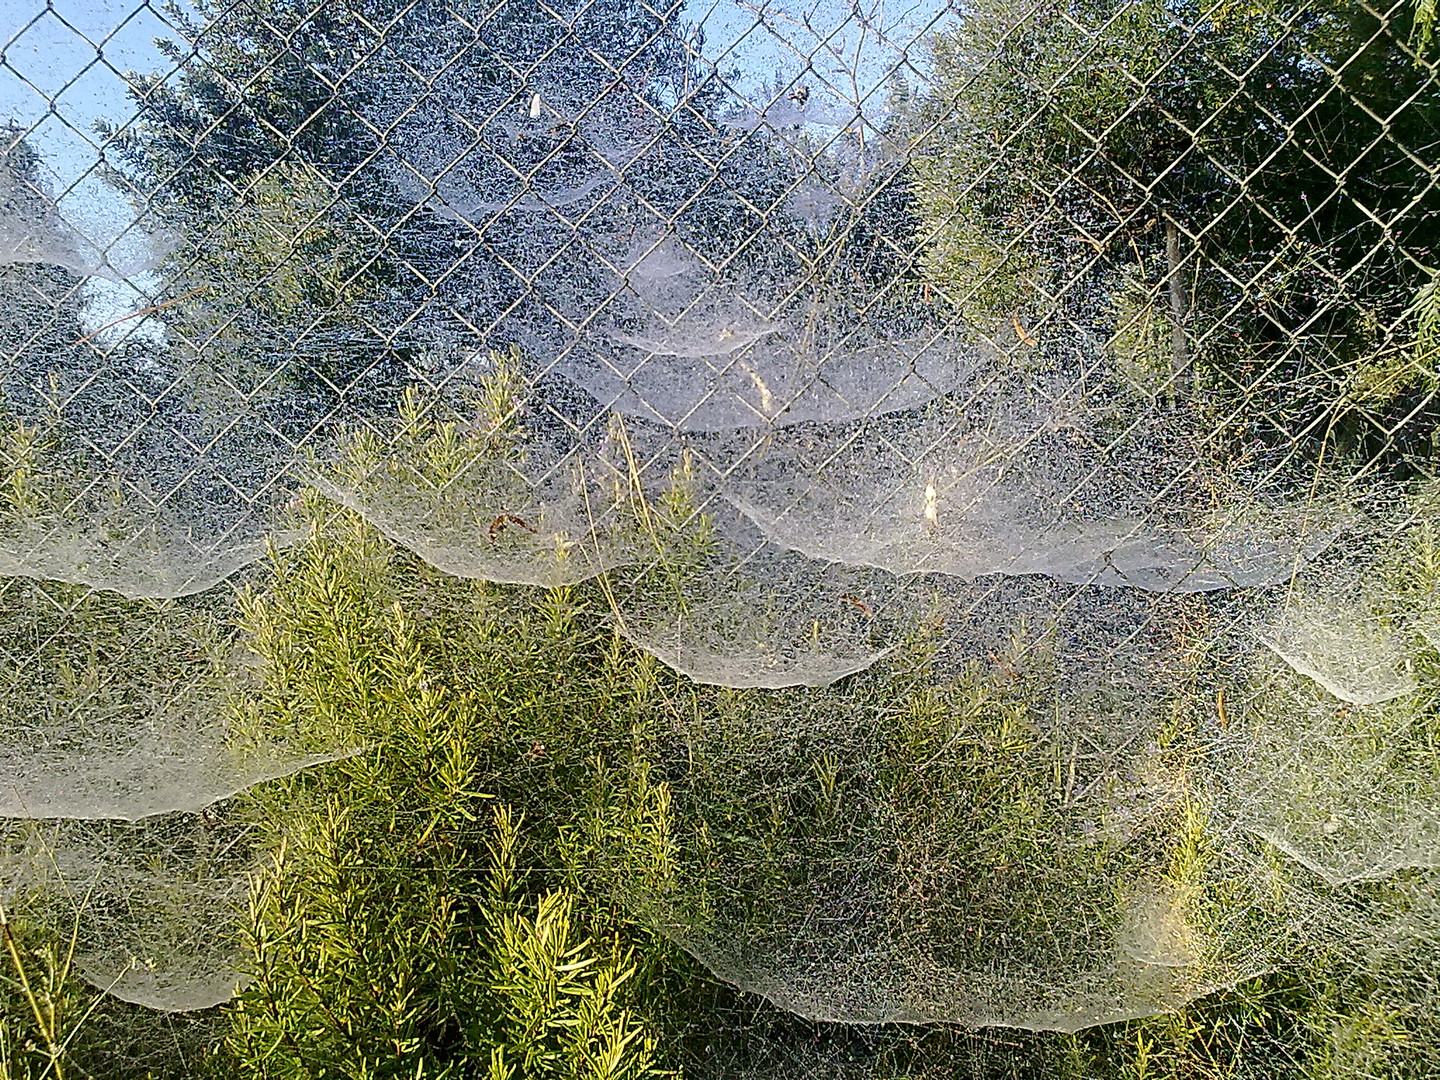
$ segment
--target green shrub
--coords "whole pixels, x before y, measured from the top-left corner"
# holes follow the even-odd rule
[[[641,1077],[658,1071],[655,1023],[633,1010],[647,936],[578,887],[595,881],[591,866],[606,862],[665,875],[663,786],[633,801],[621,779],[646,775],[633,750],[634,699],[645,692],[646,678],[612,634],[584,616],[598,597],[574,588],[504,591],[438,574],[396,549],[348,511],[321,524],[326,507],[316,499],[311,537],[298,550],[274,556],[274,580],[243,600],[247,638],[258,657],[259,687],[246,705],[241,729],[284,731],[304,746],[356,746],[360,753],[320,771],[254,790],[248,803],[275,854],[258,878],[243,934],[254,979],[233,1006],[225,1054],[242,1076],[336,1076]]]

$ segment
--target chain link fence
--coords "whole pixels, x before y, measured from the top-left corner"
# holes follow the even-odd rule
[[[185,1014],[251,1066],[315,1023],[361,1053],[382,1005],[349,1006],[286,917],[331,902],[318,890],[348,821],[390,819],[367,866],[512,881],[505,804],[535,829],[533,885],[493,886],[485,963],[519,964],[499,947],[574,911],[595,942],[645,933],[633,981],[614,957],[571,996],[634,1012],[525,1029],[580,1075],[810,1075],[1145,1074],[1146,1039],[1170,1038],[1177,1075],[1218,1075],[1424,1075],[1435,1066],[1440,788],[1435,767],[1440,565],[1433,528],[1440,320],[1440,88],[1432,2],[1132,0],[944,5],[746,3],[199,0],[104,11],[24,3],[1,20],[0,90],[12,117],[0,140],[0,797],[5,911],[73,944],[73,973],[138,1010]],[[375,1037],[401,1071],[507,1059],[497,1018],[483,1037],[431,1020]],[[1088,1034],[1091,1042],[966,1043],[955,1025]],[[255,1020],[302,981],[313,996],[307,1021]],[[519,1016],[513,971],[484,983],[497,1017]],[[168,1034],[125,1051],[134,1061],[185,1059]],[[605,1037],[630,1072],[592,1070]],[[419,745],[427,765],[378,779]],[[365,904],[410,912],[403,888]],[[113,1004],[93,1024],[121,1046]]]

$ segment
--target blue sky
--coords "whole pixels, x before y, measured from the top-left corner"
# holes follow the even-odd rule
[[[685,18],[701,25],[706,35],[705,55],[726,73],[739,68],[738,88],[753,95],[762,80],[773,79],[777,74],[786,82],[808,65],[812,70],[807,79],[813,85],[821,78],[829,82],[838,96],[853,100],[857,92],[869,111],[878,111],[883,105],[883,87],[890,71],[906,63],[922,72],[926,65],[925,49],[917,44],[929,30],[949,22],[947,0],[771,0],[762,3],[745,0],[690,0]]]
[[[46,179],[66,221],[120,264],[141,254],[136,237],[122,235],[131,215],[128,206],[97,177],[98,145],[93,126],[99,118],[122,123],[134,115],[123,73],[165,71],[172,66],[154,49],[153,39],[176,36],[158,2],[151,6],[125,0],[0,0],[0,122],[13,121],[29,132],[28,141],[44,158]],[[946,13],[948,0],[761,0],[691,0],[685,18],[704,27],[706,56],[734,78],[735,88],[757,104],[766,98],[765,87],[801,76],[821,101],[833,87],[835,104],[858,98],[867,114],[883,109],[885,75],[901,62],[924,70],[924,49],[908,47]],[[91,281],[92,317],[98,323],[143,305],[147,282],[142,274],[131,284]],[[854,15],[863,11],[865,26]]]
[[[45,178],[65,220],[100,249],[107,250],[118,265],[145,255],[139,237],[124,234],[131,217],[130,207],[96,173],[99,156],[94,124],[99,118],[121,123],[134,114],[123,73],[130,70],[155,71],[168,66],[153,45],[154,38],[175,36],[168,24],[150,7],[138,6],[133,0],[0,0],[0,122],[14,122],[29,133],[26,140],[42,155]],[[129,284],[93,279],[88,283],[92,321],[100,324],[145,304],[144,291],[150,283],[141,275]]]

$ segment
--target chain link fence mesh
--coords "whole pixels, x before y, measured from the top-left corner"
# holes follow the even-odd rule
[[[372,753],[397,641],[501,641],[522,601],[603,624],[612,660],[653,699],[630,744],[628,814],[663,790],[664,848],[644,866],[632,838],[590,867],[591,885],[723,981],[819,1026],[804,1040],[777,1018],[731,1035],[716,1075],[841,1075],[877,1058],[865,1025],[996,1025],[1061,1033],[1163,1013],[1322,955],[1367,991],[1349,1019],[1416,1076],[1435,1064],[1440,607],[1434,515],[1440,310],[1440,92],[1432,3],[1153,0],[942,5],[735,3],[200,0],[103,11],[24,3],[4,15],[0,87],[12,116],[0,144],[0,812],[6,816],[6,909],[76,920],[78,973],[119,998],[159,1010],[199,1010],[229,999],[254,971],[231,933],[279,834],[240,809],[246,798]],[[485,745],[576,824],[599,811],[545,770],[593,750],[559,719],[545,736]],[[333,661],[354,675],[333,701],[293,705],[303,674]],[[378,636],[330,641],[322,609]],[[433,692],[417,674],[397,703]]]

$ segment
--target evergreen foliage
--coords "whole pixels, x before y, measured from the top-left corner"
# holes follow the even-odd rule
[[[1415,338],[1405,313],[1428,278],[1440,212],[1431,151],[1440,136],[1436,68],[1407,45],[1408,4],[1372,7],[1319,0],[1308,4],[1046,3],[1025,11],[981,3],[952,31],[932,38],[939,92],[917,104],[909,121],[918,141],[915,185],[931,279],[966,316],[997,333],[1012,321],[1092,328],[1148,393],[1184,393],[1197,363],[1208,386],[1242,397],[1281,378],[1296,391],[1259,429],[1263,438],[1304,441],[1319,411],[1340,408],[1328,430],[1338,439],[1370,438],[1362,409],[1408,415],[1433,385],[1430,369],[1411,361]],[[1112,296],[1110,319],[1097,319],[1097,296]]]
[[[557,334],[556,312],[536,302],[537,279],[595,305],[612,289],[598,268],[621,256],[595,238],[644,226],[672,228],[719,258],[763,225],[747,206],[768,201],[717,130],[718,85],[700,69],[677,8],[620,0],[572,5],[419,2],[397,10],[367,1],[321,8],[291,0],[246,0],[168,11],[180,34],[162,48],[183,72],[178,79],[136,76],[139,123],[105,130],[119,162],[115,180],[149,219],[185,233],[188,241],[167,263],[163,320],[199,361],[250,382],[271,373],[277,352],[288,361],[291,389],[327,400],[342,392],[352,402],[454,358],[455,341],[505,348],[526,336]],[[597,183],[628,193],[629,211],[534,210],[552,188]],[[552,122],[547,131],[507,134],[504,123],[479,126],[467,118],[507,117],[527,125],[532,101]],[[513,188],[522,192],[510,206],[479,210],[446,193],[456,186],[491,198]],[[636,159],[620,170],[606,162],[644,131]]]
[[[247,910],[235,913],[249,984],[167,1060],[134,1070],[116,1055],[126,1007],[82,988],[68,974],[63,928],[13,928],[5,1032],[10,1076],[190,1076],[202,1069],[231,1077],[649,1077],[669,1074],[787,1076],[786,1047],[834,1064],[835,1076],[934,1078],[1036,1074],[1073,1078],[1422,1077],[1430,1064],[1423,983],[1406,984],[1404,962],[1356,968],[1347,951],[1297,953],[1286,968],[1155,1018],[1100,1027],[1072,1036],[857,1029],[804,1022],[716,984],[681,950],[690,932],[729,926],[780,948],[796,888],[830,888],[806,868],[845,866],[844,849],[890,816],[894,869],[917,894],[952,897],[941,917],[955,919],[954,957],[963,957],[968,935],[1022,934],[1038,958],[1057,926],[1025,891],[1069,875],[1080,915],[1114,899],[1084,893],[1102,847],[1062,851],[1039,822],[1063,810],[1064,777],[1036,725],[1049,680],[1043,631],[1021,631],[1008,652],[952,673],[932,668],[932,625],[888,665],[823,694],[709,689],[672,676],[614,634],[600,584],[546,590],[500,588],[441,575],[315,493],[295,509],[308,534],[241,597],[242,626],[256,681],[235,700],[234,737],[281,730],[302,745],[356,747],[353,757],[254,788],[220,813],[248,823],[261,857]],[[1354,902],[1393,910],[1399,929],[1432,904],[1422,874],[1369,888]],[[1204,870],[1193,817],[1181,812],[1168,836],[1153,837],[1179,886]],[[804,707],[812,740],[774,729],[774,716]],[[848,715],[873,724],[873,745],[837,728]],[[948,835],[965,848],[935,848]]]

